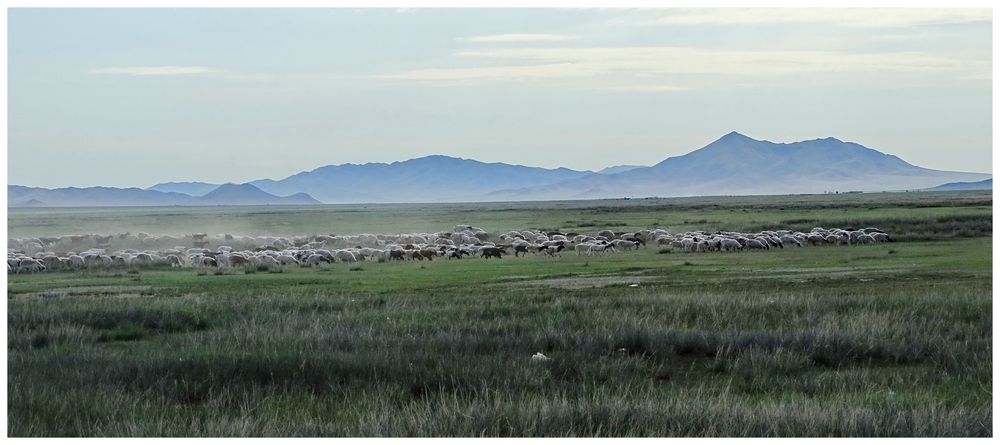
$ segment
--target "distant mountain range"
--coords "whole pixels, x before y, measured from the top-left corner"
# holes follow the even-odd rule
[[[305,205],[322,203],[303,193],[298,193],[290,196],[282,197],[269,194],[250,184],[223,184],[202,196],[192,196],[187,194],[146,189],[98,187],[78,188],[73,187],[53,189],[38,188],[13,185],[8,185],[8,207],[14,207],[121,206],[197,206],[220,205]]]
[[[169,182],[165,183],[157,184],[147,189],[157,191],[171,193],[180,193],[192,196],[203,196],[218,188],[222,184],[214,184],[202,182]]]
[[[915,190],[939,186],[960,187],[951,183],[990,180],[990,174],[941,171],[914,166],[897,157],[853,143],[829,138],[790,143],[776,143],[753,139],[733,131],[704,147],[681,156],[671,157],[653,166],[620,165],[593,172],[563,168],[551,169],[480,161],[436,155],[390,163],[328,165],[277,180],[263,179],[243,184],[215,184],[200,182],[173,182],[157,184],[147,189],[99,187],[48,189],[8,185],[8,206],[245,205],[266,205],[334,203],[431,202],[582,199],[660,196],[786,194],[861,191]]]
[[[832,191],[888,191],[921,189],[952,181],[971,181],[989,178],[989,174],[942,171],[917,167],[898,158],[854,143],[828,138],[791,143],[778,143],[756,140],[733,131],[702,148],[681,156],[668,158],[655,165],[608,175],[591,175],[542,187],[525,187],[494,192],[489,196],[493,200],[525,199],[536,200],[659,196],[664,197],[712,195],[744,195],[822,193]]]
[[[943,184],[938,186],[926,189],[928,191],[949,191],[972,190],[992,190],[992,179],[985,179],[987,180],[972,182],[956,182]]]
[[[607,175],[621,173],[627,171],[645,167],[640,165],[615,165],[617,166],[608,167],[601,170],[596,173]]]
[[[381,202],[470,201],[482,200],[488,193],[508,188],[543,186],[591,175],[590,171],[578,171],[565,168],[549,169],[499,163],[490,163],[438,155],[433,155],[400,162],[332,165],[301,173],[277,181],[268,179],[258,180],[250,183],[272,194],[305,192],[324,202],[333,203]]]

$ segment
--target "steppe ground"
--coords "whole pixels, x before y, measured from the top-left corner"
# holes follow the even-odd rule
[[[9,209],[8,237],[93,233],[350,234],[448,230],[457,223],[474,224],[492,233],[531,228],[587,233],[661,227],[671,231],[793,229],[877,226],[898,241],[874,246],[829,246],[732,253],[658,253],[655,247],[610,255],[447,260],[332,265],[316,268],[287,267],[277,274],[242,270],[144,269],[8,275],[8,423],[11,436],[992,436],[992,197],[989,191],[517,203],[235,208]],[[534,366],[528,358],[540,351],[553,360]]]

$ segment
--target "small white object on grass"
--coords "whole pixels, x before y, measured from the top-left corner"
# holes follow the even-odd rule
[[[536,352],[531,358],[531,362],[534,363],[545,363],[551,361],[552,359],[546,356],[542,353],[540,352]]]
[[[640,285],[637,283],[632,283],[634,284],[629,284],[629,287],[637,287]]]

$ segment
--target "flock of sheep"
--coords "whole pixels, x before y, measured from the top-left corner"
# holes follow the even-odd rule
[[[853,230],[815,228],[806,233],[782,230],[753,233],[725,232],[707,233],[698,231],[673,234],[661,228],[624,233],[602,230],[593,236],[532,230],[512,231],[494,236],[479,228],[468,225],[457,225],[450,231],[404,234],[319,235],[284,237],[193,234],[180,236],[121,233],[116,235],[73,235],[54,237],[34,237],[8,240],[8,273],[16,273],[107,268],[162,267],[200,267],[205,268],[240,267],[268,270],[290,265],[305,267],[337,262],[427,260],[436,258],[459,259],[464,257],[501,258],[505,255],[534,255],[557,256],[568,250],[580,255],[604,254],[638,249],[646,245],[655,246],[662,252],[729,252],[803,246],[872,244],[892,241],[888,234],[876,228]]]

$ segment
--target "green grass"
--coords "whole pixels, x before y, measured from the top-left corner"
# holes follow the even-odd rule
[[[757,230],[764,228],[788,227],[807,231],[817,224],[893,225],[894,233],[906,239],[924,239],[955,235],[947,229],[978,228],[965,233],[972,236],[984,235],[983,227],[991,227],[992,196],[990,191],[885,193],[838,195],[799,195],[546,202],[454,204],[373,204],[310,206],[211,207],[55,208],[30,209],[13,208],[8,211],[8,237],[51,236],[85,233],[114,234],[123,232],[186,235],[199,232],[211,233],[288,235],[426,232],[450,230],[454,224],[469,223],[494,233],[513,229],[536,228],[552,230],[595,232],[602,229],[632,230],[656,226],[674,231],[695,230]]]
[[[315,268],[284,267],[282,273],[198,273],[193,270],[142,270],[138,273],[92,272],[8,276],[8,423],[11,436],[962,436],[992,436],[992,371],[991,228],[973,220],[963,230],[878,246],[822,247],[734,253],[658,254],[654,248],[611,255],[447,260],[327,265]],[[809,215],[775,198],[754,203],[767,212],[756,218],[780,221],[808,218],[825,227],[838,218],[865,220],[858,200],[845,215],[837,206]],[[911,211],[977,215],[983,204],[936,207],[916,195]],[[681,203],[689,208],[670,218],[713,221],[696,199]],[[629,225],[641,225],[642,211],[608,215]],[[528,358],[540,350],[554,360],[534,366]],[[904,219],[906,210],[872,210]]]

